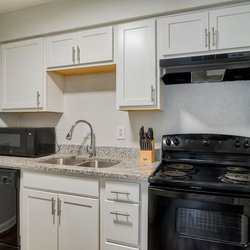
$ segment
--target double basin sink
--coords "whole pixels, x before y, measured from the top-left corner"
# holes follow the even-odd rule
[[[83,158],[72,156],[70,157],[56,157],[40,161],[40,162],[45,163],[51,164],[68,165],[79,166],[84,167],[101,168],[105,168],[113,166],[121,162],[118,161],[109,159],[87,158]]]

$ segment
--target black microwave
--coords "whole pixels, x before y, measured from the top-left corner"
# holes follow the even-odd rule
[[[38,157],[56,153],[55,152],[56,142],[55,128],[51,127],[38,127],[36,128],[32,127],[26,128],[28,127],[0,127],[0,155],[22,156],[31,157]]]

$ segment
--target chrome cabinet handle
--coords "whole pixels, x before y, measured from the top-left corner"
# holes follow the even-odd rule
[[[216,32],[214,27],[212,27],[212,36],[213,46],[216,46]]]
[[[61,201],[58,197],[57,210],[57,214],[59,218],[59,225],[61,222]]]
[[[125,212],[122,212],[114,211],[109,213],[112,215],[121,216],[129,217],[130,216],[129,213]]]
[[[207,48],[209,43],[209,37],[208,30],[206,27],[205,32],[205,48]]]
[[[110,191],[110,193],[116,194],[129,195],[130,195],[130,192],[114,191]]]
[[[55,200],[53,197],[51,200],[51,206],[52,204],[51,209],[51,214],[54,215],[55,215]]]
[[[80,62],[80,48],[81,47],[77,46],[77,58],[79,64]]]
[[[56,211],[55,204],[56,201],[53,197],[51,200],[51,213],[53,217],[53,225],[55,222],[55,215]]]
[[[76,48],[72,47],[72,60],[75,65],[75,49]]]
[[[154,101],[155,89],[153,85],[151,85],[151,102],[154,103]]]
[[[41,92],[37,91],[37,104],[38,108],[40,104],[40,93]]]

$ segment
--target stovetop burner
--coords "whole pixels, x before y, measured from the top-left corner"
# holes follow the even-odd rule
[[[176,170],[167,170],[160,172],[160,177],[161,177],[169,179],[190,179],[190,177],[188,173],[182,171]]]
[[[250,174],[240,174],[228,173],[223,176],[222,176],[218,178],[222,180],[222,181],[226,183],[243,184],[250,184]]]
[[[236,173],[243,174],[250,174],[250,170],[248,168],[235,166],[230,166],[226,168],[227,173],[231,173],[238,174]]]
[[[189,164],[174,163],[176,164],[172,164],[168,165],[168,167],[174,169],[184,171],[190,171],[194,169],[194,166]]]
[[[245,192],[250,193],[250,138],[246,137],[227,135],[205,134],[175,134],[171,135],[164,135],[162,138],[162,160],[158,167],[149,178],[150,184],[161,187],[184,188],[196,192],[197,190],[222,192]]]
[[[225,174],[219,177],[218,179],[222,181],[222,182],[234,184],[248,184],[246,185],[250,184],[250,169],[246,168],[247,167],[230,166],[228,167],[226,167]]]
[[[231,179],[237,181],[246,182],[250,182],[250,175],[246,174],[225,174],[225,177],[229,179]]]

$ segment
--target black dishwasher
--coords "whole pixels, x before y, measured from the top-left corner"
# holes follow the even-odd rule
[[[20,249],[20,239],[19,218],[19,202],[20,176],[20,172],[17,170],[6,169],[0,168],[0,250],[13,250]]]

